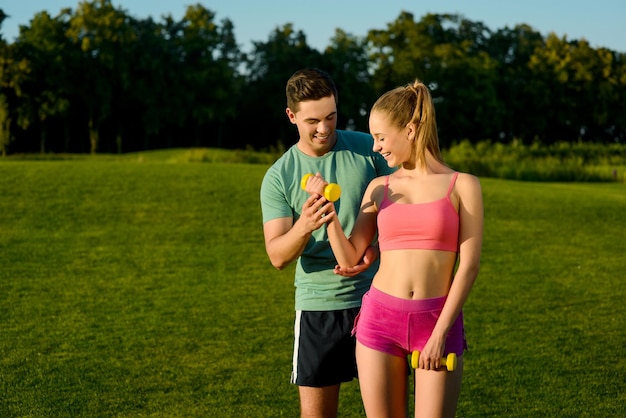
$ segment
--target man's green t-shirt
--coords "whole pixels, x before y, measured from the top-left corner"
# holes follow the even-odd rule
[[[339,221],[348,235],[354,226],[366,187],[373,178],[391,173],[393,169],[389,168],[385,160],[377,153],[372,150],[373,140],[370,135],[360,132],[337,130],[337,141],[333,149],[323,156],[317,158],[302,153],[295,144],[272,165],[265,175],[262,184],[260,194],[263,222],[284,217],[289,217],[296,221],[309,194],[301,188],[301,178],[308,173],[314,174],[319,172],[327,182],[340,184],[342,196],[335,203]],[[333,269],[337,263],[328,240],[326,226],[314,231],[297,263],[295,277],[295,310],[322,311],[346,309],[360,306],[362,296],[369,288],[373,277],[378,267],[377,263],[365,272],[357,276],[349,278],[334,274]]]

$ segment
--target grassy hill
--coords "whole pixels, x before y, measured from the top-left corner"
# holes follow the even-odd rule
[[[34,161],[15,158],[0,162],[0,402],[0,417],[98,416],[153,417],[225,417],[298,416],[297,389],[289,384],[293,317],[293,268],[280,272],[271,267],[264,250],[258,193],[261,179],[269,164],[221,162],[221,157],[202,150],[173,150],[120,156],[81,157]],[[626,191],[621,183],[540,183],[481,178],[485,203],[485,238],[481,272],[465,310],[469,345],[458,416],[469,417],[605,417],[626,415],[626,362],[621,352],[626,343],[625,275],[626,259]],[[340,417],[364,416],[356,381],[343,388]]]

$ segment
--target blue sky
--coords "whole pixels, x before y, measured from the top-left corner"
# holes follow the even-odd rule
[[[176,19],[181,19],[187,5],[199,3],[216,13],[216,22],[228,18],[233,22],[238,43],[246,50],[250,49],[252,41],[266,41],[269,35],[276,27],[289,23],[306,34],[309,45],[320,50],[327,46],[337,27],[355,36],[363,36],[371,29],[384,29],[399,16],[401,11],[412,12],[418,21],[425,13],[451,13],[460,14],[472,21],[481,22],[493,31],[524,22],[545,36],[551,32],[569,40],[585,38],[594,48],[603,47],[626,53],[626,0],[600,0],[590,1],[568,0],[439,0],[427,1],[411,0],[323,0],[300,1],[276,0],[181,0],[113,0],[113,4],[124,9],[130,14],[138,18],[152,17],[159,22],[161,16],[170,14]],[[0,0],[0,8],[9,16],[2,25],[1,32],[4,39],[11,43],[19,33],[19,25],[27,25],[35,14],[46,9],[53,17],[64,7],[76,8],[79,0]]]

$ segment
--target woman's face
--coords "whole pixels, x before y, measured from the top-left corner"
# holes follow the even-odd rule
[[[390,167],[396,167],[411,159],[413,143],[409,128],[407,127],[401,129],[391,124],[386,114],[378,111],[373,111],[370,115],[369,122],[370,132],[374,139],[373,151],[380,153],[387,162]]]

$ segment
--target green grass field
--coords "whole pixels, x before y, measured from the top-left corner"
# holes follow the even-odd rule
[[[298,417],[297,389],[288,383],[291,366],[293,307],[293,268],[278,272],[271,267],[264,250],[258,192],[267,164],[193,163],[180,156],[180,150],[124,156],[52,161],[0,160],[0,417]],[[465,310],[470,351],[466,354],[464,382],[458,417],[626,417],[626,363],[622,351],[626,343],[626,186],[619,183],[532,183],[483,178],[486,221],[482,268]],[[356,381],[342,388],[341,417],[364,417]]]

